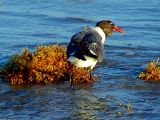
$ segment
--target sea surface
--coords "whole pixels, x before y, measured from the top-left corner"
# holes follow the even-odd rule
[[[160,82],[147,82],[139,79],[138,74],[143,71],[148,62],[157,59],[160,55],[160,0],[77,0],[0,0],[0,66],[3,66],[13,54],[21,52],[23,48],[28,47],[32,52],[37,45],[57,44],[68,44],[72,35],[77,32],[83,29],[84,26],[95,26],[96,22],[105,19],[112,20],[117,26],[121,26],[125,31],[125,35],[118,33],[112,33],[114,34],[105,41],[105,58],[103,63],[97,65],[93,74],[99,76],[99,79],[91,85],[85,86],[79,86],[71,89],[68,82],[60,84],[53,84],[45,86],[41,85],[19,88],[12,88],[0,78],[0,120],[60,120],[160,120]]]

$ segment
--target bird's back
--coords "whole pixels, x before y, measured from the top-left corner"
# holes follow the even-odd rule
[[[87,56],[93,58],[97,58],[99,62],[100,61],[104,60],[103,59],[103,48],[104,48],[101,41],[102,40],[101,36],[92,28],[88,27],[84,29],[84,31],[77,33],[76,34],[72,36],[71,40],[67,48],[67,56],[68,58],[73,55],[77,57],[79,59],[85,60],[85,57],[83,56]]]

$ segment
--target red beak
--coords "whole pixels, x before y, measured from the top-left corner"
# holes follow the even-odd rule
[[[118,31],[116,32],[124,33],[124,30],[121,28],[117,26],[115,26],[111,29],[113,29],[113,31]]]

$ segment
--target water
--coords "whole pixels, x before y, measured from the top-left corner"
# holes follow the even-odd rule
[[[139,72],[143,70],[147,62],[157,59],[160,55],[160,1],[156,0],[145,1],[143,0],[111,0],[113,1],[105,0],[37,0],[39,1],[31,0],[0,0],[0,67],[9,59],[7,58],[27,47],[32,51],[36,45],[59,43],[66,44],[70,41],[70,37],[76,32],[80,31],[84,25],[94,26],[97,21],[105,19],[110,19],[123,28],[126,32],[125,37],[116,32],[109,38],[107,40],[105,47],[105,59],[103,63],[98,65],[93,73],[101,78],[92,84],[92,86],[76,87],[74,91],[69,88],[69,83],[44,86],[39,85],[35,86],[16,89],[12,88],[1,80],[0,83],[0,119],[53,119],[68,120],[72,119],[76,120],[87,119],[99,120],[112,119],[123,120],[128,119],[137,120],[141,119],[150,120],[156,120],[160,119],[160,82],[146,82],[137,78]],[[130,103],[132,107],[132,111],[127,110]]]

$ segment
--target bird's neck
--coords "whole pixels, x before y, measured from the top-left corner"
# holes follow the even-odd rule
[[[95,28],[94,26],[94,30],[102,37],[102,44],[104,44],[106,37],[106,36],[102,29],[101,28],[96,26]]]

